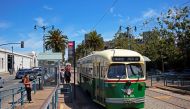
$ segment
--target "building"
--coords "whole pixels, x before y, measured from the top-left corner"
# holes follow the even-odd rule
[[[19,69],[22,68],[29,68],[37,66],[37,61],[35,52],[30,53],[27,55],[22,54],[14,52],[13,52],[9,50],[1,49],[0,47],[0,74],[3,73],[7,73],[12,71],[15,72]]]

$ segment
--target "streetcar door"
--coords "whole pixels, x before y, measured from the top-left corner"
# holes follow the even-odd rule
[[[97,101],[101,101],[100,98],[101,98],[100,95],[100,86],[101,88],[100,79],[100,63],[98,63],[98,65],[96,67],[96,73],[95,86],[95,98]]]

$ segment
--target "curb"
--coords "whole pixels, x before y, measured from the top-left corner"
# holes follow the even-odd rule
[[[180,94],[186,95],[190,95],[190,91],[184,90],[173,88],[162,87],[156,86],[150,87],[152,86],[146,86],[146,88],[156,88],[169,91]]]
[[[171,88],[157,87],[155,87],[163,90],[165,90],[170,91],[176,93],[186,95],[190,95],[190,91],[178,89],[174,89],[172,88],[171,90]]]

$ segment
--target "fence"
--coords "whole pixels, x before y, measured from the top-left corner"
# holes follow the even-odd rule
[[[22,83],[18,84],[22,86],[19,87],[15,86],[12,88],[5,90],[0,91],[0,109],[15,109],[17,106],[22,107],[24,105],[26,98],[26,92],[23,84]],[[32,89],[35,94],[37,90],[37,85],[39,85],[40,86],[42,78],[41,80],[41,77],[39,77],[37,78],[36,79],[32,81]],[[40,84],[37,84],[38,83]]]
[[[190,90],[190,77],[188,78],[187,79],[186,75],[179,75],[175,74],[177,75],[152,75],[147,77],[147,86],[164,86],[169,87],[180,88],[186,90]]]

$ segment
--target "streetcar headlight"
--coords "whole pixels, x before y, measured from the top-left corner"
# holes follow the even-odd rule
[[[126,91],[127,95],[132,95],[130,94],[134,91],[131,89],[127,89]]]

